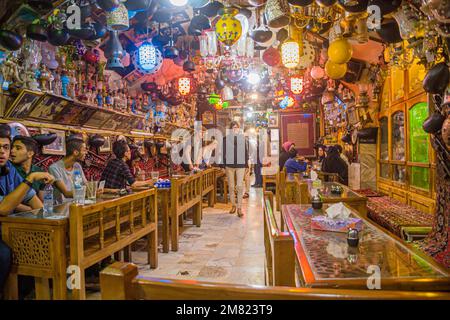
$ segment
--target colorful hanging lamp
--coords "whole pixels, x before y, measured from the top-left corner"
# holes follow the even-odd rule
[[[291,39],[283,43],[281,47],[281,56],[283,65],[287,68],[294,68],[299,64],[300,60],[300,48],[298,43]]]
[[[226,7],[221,10],[221,18],[217,22],[215,28],[216,35],[218,40],[227,46],[231,46],[238,41],[242,33],[242,27],[241,22],[234,17],[240,11],[236,8],[230,7]]]
[[[297,95],[302,93],[303,91],[303,78],[299,76],[291,76],[290,81],[290,88],[291,92]]]
[[[128,11],[124,4],[125,1],[122,1],[118,7],[114,10],[106,13],[107,26],[108,30],[124,31],[129,29],[129,18]]]
[[[191,89],[191,79],[187,77],[183,77],[178,79],[178,89],[181,95],[185,96],[186,95],[190,93]]]
[[[162,55],[158,48],[148,42],[143,42],[134,53],[132,59],[134,65],[141,73],[146,74],[152,74],[157,72],[161,68],[163,61]]]

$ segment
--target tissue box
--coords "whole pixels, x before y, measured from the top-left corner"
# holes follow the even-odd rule
[[[356,218],[351,217],[345,220],[339,219],[331,219],[325,216],[318,216],[311,219],[311,228],[313,229],[325,231],[340,232],[346,233],[350,228],[356,229],[359,231],[361,231],[363,227],[363,223],[362,219]]]

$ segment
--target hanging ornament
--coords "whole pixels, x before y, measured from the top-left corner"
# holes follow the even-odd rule
[[[240,21],[235,18],[235,15],[239,12],[238,9],[230,7],[226,7],[221,10],[222,14],[221,18],[217,22],[215,27],[215,31],[218,40],[227,46],[232,46],[240,37],[242,33],[242,26]]]
[[[338,38],[331,43],[328,49],[328,56],[331,61],[337,64],[342,64],[346,63],[351,59],[353,52],[352,45],[344,38]]]
[[[309,67],[313,62],[315,58],[315,51],[313,47],[310,42],[309,42],[305,40],[303,42],[303,55],[301,56],[298,64],[297,67],[301,69],[305,69]]]
[[[335,80],[344,77],[347,71],[347,64],[337,64],[329,60],[325,65],[325,70],[327,74],[330,78]]]
[[[183,77],[178,79],[178,89],[181,95],[184,95],[182,96],[189,94],[191,90],[191,79],[187,77]]]
[[[264,51],[263,56],[263,61],[268,65],[273,67],[279,65],[281,61],[281,57],[279,52],[276,48],[272,47],[271,47]]]
[[[293,93],[297,95],[302,93],[303,91],[303,78],[302,78],[299,76],[292,76],[290,79],[290,89],[292,92]]]
[[[310,74],[311,76],[314,80],[318,80],[322,79],[325,75],[325,73],[324,69],[319,66],[314,66],[311,70]]]
[[[283,43],[281,47],[281,56],[283,65],[287,68],[294,68],[299,64],[300,60],[300,51],[299,44],[293,40],[291,39]]]

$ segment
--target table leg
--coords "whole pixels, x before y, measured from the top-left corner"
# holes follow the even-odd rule
[[[6,292],[6,294],[5,298],[8,300],[18,300],[19,297],[18,292],[18,277],[17,273],[10,273],[6,282],[5,288]]]
[[[169,211],[168,198],[168,194],[169,193],[165,192],[163,197],[162,212],[162,229],[163,235],[162,233],[163,245],[163,252],[168,254],[169,250]]]
[[[85,270],[81,268],[80,267],[79,282],[79,287],[72,290],[72,296],[74,300],[84,300],[86,299],[85,282]]]
[[[149,262],[151,268],[157,268],[158,264],[158,242],[157,231],[155,228],[155,230],[151,232],[148,236],[148,264]]]
[[[132,253],[131,249],[131,245],[128,246],[127,246],[123,249],[123,253],[124,261],[127,262],[131,262]]]
[[[49,279],[45,278],[37,277],[35,277],[35,284],[36,300],[50,300],[50,296]]]
[[[201,226],[201,222],[202,208],[202,203],[200,202],[194,206],[194,216],[193,221],[196,226],[199,227]]]
[[[179,222],[177,221],[179,218],[176,212],[173,212],[172,214],[171,225],[171,243],[172,251],[178,251],[178,246],[179,228]]]

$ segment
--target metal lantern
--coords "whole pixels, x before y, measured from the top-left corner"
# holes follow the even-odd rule
[[[292,76],[290,79],[290,88],[292,92],[292,93],[297,94],[297,95],[302,93],[303,89],[303,78],[302,78],[298,76]]]
[[[123,49],[119,39],[117,31],[110,31],[110,36],[106,44],[104,54],[107,59],[106,70],[116,70],[124,68],[120,60],[125,56],[126,52]]]
[[[139,46],[137,50],[133,53],[132,61],[134,65],[138,71],[144,74],[153,74],[157,72],[161,68],[163,61],[162,55],[159,49],[158,50],[155,46],[148,42],[145,42]]]
[[[182,96],[189,94],[191,90],[191,79],[187,77],[183,77],[178,79],[178,89],[181,95],[184,95]]]
[[[281,53],[282,61],[283,65],[287,68],[294,68],[299,64],[300,60],[300,48],[298,43],[292,40],[287,40],[289,41],[284,42],[281,47]]]
[[[128,11],[123,3],[121,3],[118,8],[111,12],[107,12],[106,14],[107,20],[107,26],[108,30],[124,31],[128,29],[129,27],[129,18]]]
[[[242,33],[242,26],[240,21],[234,17],[239,12],[237,8],[226,7],[222,10],[223,14],[217,22],[215,28],[216,35],[218,40],[227,46],[232,46],[240,37]]]

